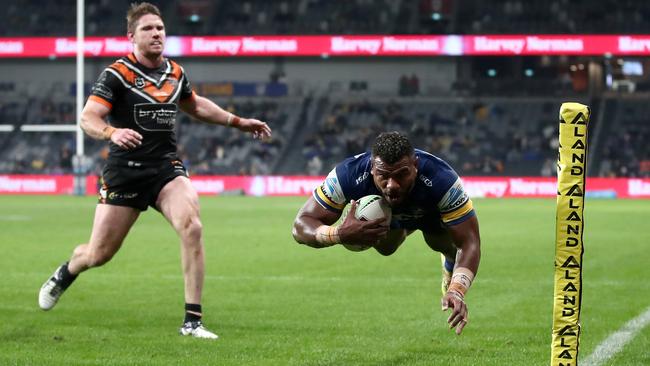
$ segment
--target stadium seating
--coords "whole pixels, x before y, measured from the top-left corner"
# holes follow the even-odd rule
[[[399,130],[410,136],[415,146],[431,152],[450,162],[463,175],[540,175],[544,161],[554,158],[557,152],[557,108],[562,101],[556,99],[540,98],[407,98],[403,99],[388,99],[360,100],[353,102],[347,100],[329,101],[326,113],[322,114],[316,128],[303,140],[302,154],[305,165],[316,154],[324,162],[322,174],[344,157],[365,151],[378,131]]]
[[[476,57],[469,74],[455,80],[450,88],[431,93],[428,89],[414,91],[396,82],[394,95],[369,91],[367,80],[351,81],[349,92],[343,84],[349,81],[329,80],[330,91],[291,93],[289,97],[258,97],[226,99],[211,95],[221,105],[243,116],[253,116],[270,122],[275,132],[273,141],[263,143],[250,140],[237,131],[188,122],[186,117],[180,117],[178,139],[180,152],[193,174],[323,174],[343,157],[363,151],[377,131],[400,130],[412,136],[415,145],[444,157],[463,175],[555,175],[557,107],[570,94],[595,108],[606,124],[592,128],[593,157],[588,174],[604,176],[650,176],[649,130],[645,120],[650,111],[642,95],[587,95],[591,90],[576,91],[565,73],[558,72],[559,66],[552,62],[545,68],[536,64],[534,77],[511,75],[488,76],[478,68],[485,60]],[[155,2],[164,13],[169,34],[410,34],[605,33],[641,34],[650,32],[650,7],[639,1],[497,0],[378,0],[331,1],[319,0],[245,1],[164,0]],[[22,133],[19,126],[26,124],[73,124],[75,118],[73,85],[49,85],[19,84],[0,80],[0,123],[16,126],[14,132],[0,133],[0,173],[66,173],[72,170],[70,153],[75,150],[75,141],[71,133]],[[67,0],[55,4],[31,0],[19,0],[7,4],[5,21],[0,24],[0,36],[74,36],[76,19],[75,1]],[[86,5],[86,35],[124,35],[126,26],[123,11],[131,1],[87,0]],[[105,143],[86,138],[86,153],[94,158],[91,171],[98,172],[105,154]],[[648,81],[641,78],[636,84],[638,93],[650,90]],[[342,86],[332,93],[334,85]]]
[[[593,174],[604,177],[650,177],[650,147],[648,143],[650,136],[650,126],[647,121],[650,110],[650,106],[647,102],[647,97],[629,97],[624,99],[611,97],[607,99],[608,109],[608,123],[604,125],[598,135],[607,136],[598,140],[597,153],[597,165],[593,166],[597,169]]]
[[[650,15],[650,8],[642,1],[632,1],[544,0],[461,0],[422,0],[418,1],[382,0],[327,1],[323,0],[288,0],[278,1],[248,0],[239,2],[196,0],[160,0],[155,2],[164,14],[169,34],[193,34],[197,35],[232,34],[386,34],[441,33],[452,34],[571,33],[596,34],[603,33],[642,34],[650,32],[650,24],[646,20]],[[36,0],[19,0],[7,4],[5,21],[0,24],[0,36],[74,36],[76,31],[76,3],[71,0],[44,3]],[[124,35],[126,27],[123,11],[132,1],[87,0],[86,5],[86,31],[88,35]]]
[[[363,96],[336,98],[324,94],[315,100],[311,97],[251,98],[214,99],[223,107],[237,114],[254,117],[270,122],[274,130],[274,140],[262,143],[232,129],[218,128],[189,120],[188,116],[179,117],[178,139],[180,154],[193,174],[324,174],[344,157],[365,151],[378,131],[398,130],[410,135],[415,146],[429,151],[449,161],[461,175],[554,175],[557,150],[557,112],[563,99],[559,97],[476,97],[383,97]],[[0,112],[3,123],[16,125],[15,132],[0,134],[0,152],[6,157],[0,163],[0,173],[68,173],[72,171],[71,157],[75,150],[75,138],[71,133],[20,132],[19,127],[24,124],[74,124],[74,99],[70,94],[50,92],[66,87],[54,85],[47,87],[30,87],[3,93]],[[602,109],[603,119],[610,122],[602,126],[592,125],[592,147],[595,152],[588,173],[595,176],[650,176],[650,152],[646,142],[650,137],[650,129],[645,122],[650,109],[643,96],[628,96],[614,95],[601,102],[597,100],[582,100],[596,110]],[[92,157],[91,172],[99,173],[105,157],[106,143],[85,137],[85,153]]]

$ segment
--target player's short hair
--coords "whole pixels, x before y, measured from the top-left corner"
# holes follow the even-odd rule
[[[126,19],[127,21],[127,33],[134,33],[137,25],[138,20],[143,16],[149,14],[156,15],[162,19],[161,13],[157,6],[147,2],[143,2],[139,3],[132,3],[127,13]]]
[[[388,164],[393,164],[401,159],[405,156],[413,156],[415,152],[408,138],[404,135],[396,131],[384,132],[378,135],[372,147],[371,151],[373,157],[379,157],[384,162]]]

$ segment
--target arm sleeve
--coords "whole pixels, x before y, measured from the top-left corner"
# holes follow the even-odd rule
[[[343,192],[340,181],[337,174],[337,170],[335,167],[327,176],[323,183],[314,190],[313,195],[316,201],[324,208],[333,212],[341,213],[347,202],[347,200]]]
[[[447,225],[452,226],[461,223],[475,215],[472,202],[468,195],[464,190],[461,180],[457,178],[438,203],[438,208],[441,214],[442,221]]]
[[[105,69],[93,85],[89,98],[89,100],[92,100],[104,105],[111,109],[121,86],[120,81],[107,69]]]

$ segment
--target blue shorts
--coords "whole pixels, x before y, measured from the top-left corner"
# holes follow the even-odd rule
[[[391,229],[405,229],[411,231],[420,230],[425,233],[437,234],[442,233],[446,231],[446,227],[441,220],[440,216],[437,214],[428,214],[420,218],[412,219],[401,220],[394,218],[391,222]]]

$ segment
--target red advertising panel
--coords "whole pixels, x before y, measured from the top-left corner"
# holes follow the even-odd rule
[[[436,35],[364,35],[286,36],[168,36],[166,44],[166,55],[190,57],[199,56],[221,57],[236,56],[432,56],[455,55],[499,55],[503,56],[522,55],[650,55],[650,36],[640,35],[480,35],[476,36]],[[20,38],[0,38],[0,57],[73,57],[76,53],[77,43],[75,37],[24,37]],[[87,37],[84,41],[85,55],[91,57],[115,57],[124,55],[132,50],[132,46],[126,37]]]
[[[466,177],[462,178],[465,189],[471,197],[557,197],[557,178],[523,177]],[[586,196],[604,198],[650,198],[650,179],[604,178],[586,178]]]
[[[238,194],[254,196],[307,196],[315,189],[326,177],[302,176],[192,176],[191,182],[200,195],[215,195]],[[462,177],[465,189],[471,197],[477,198],[528,197],[556,197],[557,183],[555,178],[529,177]],[[0,194],[73,194],[74,177],[70,175],[55,176],[41,175],[0,175]],[[650,178],[586,178],[586,197],[615,198],[639,198],[650,199]],[[97,176],[87,176],[86,181],[86,195],[96,195],[98,188]]]
[[[0,194],[72,194],[74,187],[74,180],[72,175],[53,176],[45,175],[0,175]]]
[[[310,194],[316,186],[323,182],[324,177],[282,176],[194,176],[191,179],[194,186],[200,194],[230,194],[237,193],[255,196],[297,196]]]

